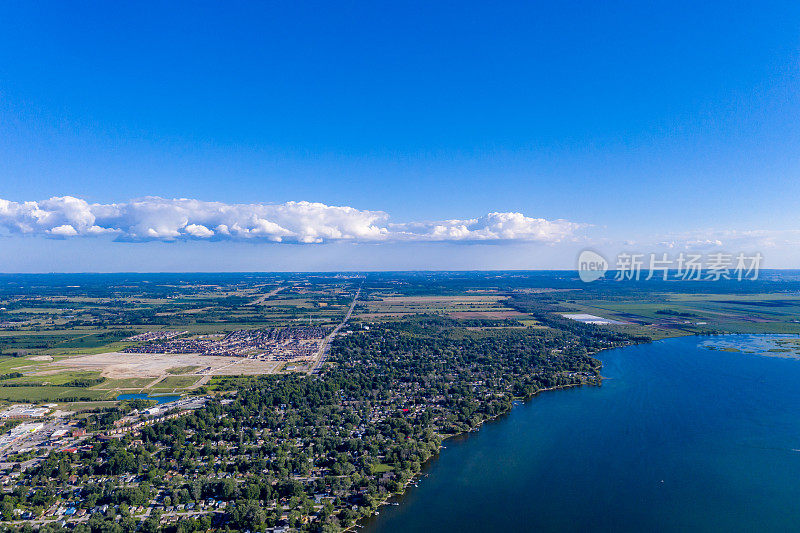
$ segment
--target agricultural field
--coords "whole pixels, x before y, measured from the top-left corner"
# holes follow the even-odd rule
[[[652,296],[652,300],[608,301],[592,299],[582,300],[574,298],[562,305],[571,312],[587,313],[626,323],[622,325],[609,326],[629,333],[646,334],[658,338],[691,334],[718,333],[800,333],[800,296],[761,294],[739,296],[723,294],[708,294],[692,295],[677,293],[662,293]]]
[[[656,339],[686,335],[728,333],[787,333],[800,334],[800,284],[792,277],[777,282],[774,277],[769,280],[748,282],[725,281],[701,283],[690,282],[678,283],[643,282],[627,283],[608,281],[600,285],[577,283],[573,290],[521,295],[516,298],[536,302],[557,314],[581,313],[619,323],[600,326],[635,335],[644,335]]]
[[[352,301],[359,278],[353,275],[280,274],[220,275],[183,274],[179,275],[40,275],[0,276],[0,401],[74,401],[78,404],[113,399],[121,393],[160,392],[189,392],[201,386],[214,375],[259,375],[280,372],[287,366],[287,355],[279,358],[220,357],[194,353],[129,353],[141,347],[144,352],[151,351],[146,342],[137,342],[131,338],[146,333],[157,335],[174,332],[185,339],[224,338],[233,332],[245,330],[279,330],[285,328],[332,327],[342,319]]]
[[[360,304],[357,308],[357,317],[366,320],[394,318],[418,314],[431,314],[444,315],[456,318],[481,318],[492,319],[515,318],[527,318],[527,316],[507,306],[508,295],[498,294],[486,294],[478,295],[468,294],[456,296],[450,295],[428,295],[404,296],[393,294],[384,295],[378,292],[374,292],[369,300]]]
[[[491,328],[547,328],[553,316],[565,321],[564,315],[579,314],[597,318],[597,327],[655,339],[684,335],[719,333],[800,333],[800,281],[777,274],[766,280],[747,283],[622,283],[605,280],[591,284],[581,283],[573,273],[557,272],[463,273],[268,274],[58,275],[0,276],[0,401],[45,401],[86,405],[114,400],[119,394],[138,393],[182,394],[209,388],[221,377],[311,371],[324,347],[323,336],[341,321],[360,290],[345,332],[415,315],[434,315],[463,321],[467,331]],[[243,341],[218,349],[233,332],[266,331],[293,330],[298,337],[280,341]]]

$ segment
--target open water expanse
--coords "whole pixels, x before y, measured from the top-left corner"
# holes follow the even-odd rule
[[[445,441],[446,449],[426,467],[423,478],[400,499],[400,506],[384,506],[362,531],[387,533],[421,531],[483,532],[488,531],[800,531],[800,359],[709,349],[708,338],[685,337],[601,352],[605,380],[602,387],[585,387],[544,393],[467,436]],[[741,336],[712,337],[746,347],[760,347],[779,336]]]

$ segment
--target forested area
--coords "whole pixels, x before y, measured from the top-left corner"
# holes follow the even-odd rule
[[[439,448],[444,437],[474,429],[484,421],[509,410],[514,400],[530,396],[545,388],[600,383],[599,364],[591,355],[600,349],[632,343],[635,339],[580,324],[567,329],[517,326],[508,321],[469,322],[434,316],[420,316],[400,321],[355,326],[353,332],[336,339],[328,363],[319,375],[290,375],[224,379],[215,384],[219,394],[203,409],[129,433],[118,439],[97,440],[75,453],[54,453],[42,464],[26,473],[0,503],[3,520],[18,518],[12,510],[20,509],[34,518],[56,503],[86,510],[86,519],[72,523],[73,531],[191,531],[215,528],[256,531],[279,524],[305,531],[339,531],[373,512],[388,496],[401,490]],[[112,423],[118,415],[106,412],[92,423],[99,427]],[[62,529],[59,524],[42,525],[42,531]]]

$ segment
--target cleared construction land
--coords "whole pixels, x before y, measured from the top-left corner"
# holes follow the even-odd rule
[[[203,375],[253,375],[274,373],[282,363],[275,361],[267,361],[237,357],[205,356],[194,354],[137,354],[112,352],[107,353],[73,356],[47,365],[57,369],[70,370],[99,371],[102,377],[112,379],[150,377],[154,378],[171,374],[170,370],[181,367],[198,367],[190,374]]]

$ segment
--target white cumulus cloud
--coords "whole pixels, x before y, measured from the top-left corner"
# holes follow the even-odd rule
[[[761,250],[773,248],[795,248],[800,245],[800,230],[791,229],[787,230],[737,230],[733,229],[725,230],[706,229],[689,232],[669,234],[656,241],[654,246],[678,250],[692,250],[697,251],[717,249],[736,250]]]
[[[17,202],[0,199],[0,227],[11,233],[71,238],[110,234],[123,241],[175,241],[192,239],[215,240],[257,240],[280,243],[313,244],[336,241],[363,242],[509,242],[518,241],[556,243],[573,238],[576,231],[584,225],[568,221],[528,217],[520,213],[490,213],[477,218],[397,223],[389,223],[389,216],[383,212],[303,201],[280,204],[232,204],[181,198],[175,199],[147,197],[122,203],[100,204],[69,196],[40,201]]]
[[[416,222],[401,224],[392,224],[391,226],[398,238],[411,240],[479,242],[484,241],[528,241],[554,243],[573,237],[575,232],[586,225],[563,220],[552,220],[528,217],[520,213],[509,213],[493,212],[478,218],[462,220],[451,220],[431,222]]]

